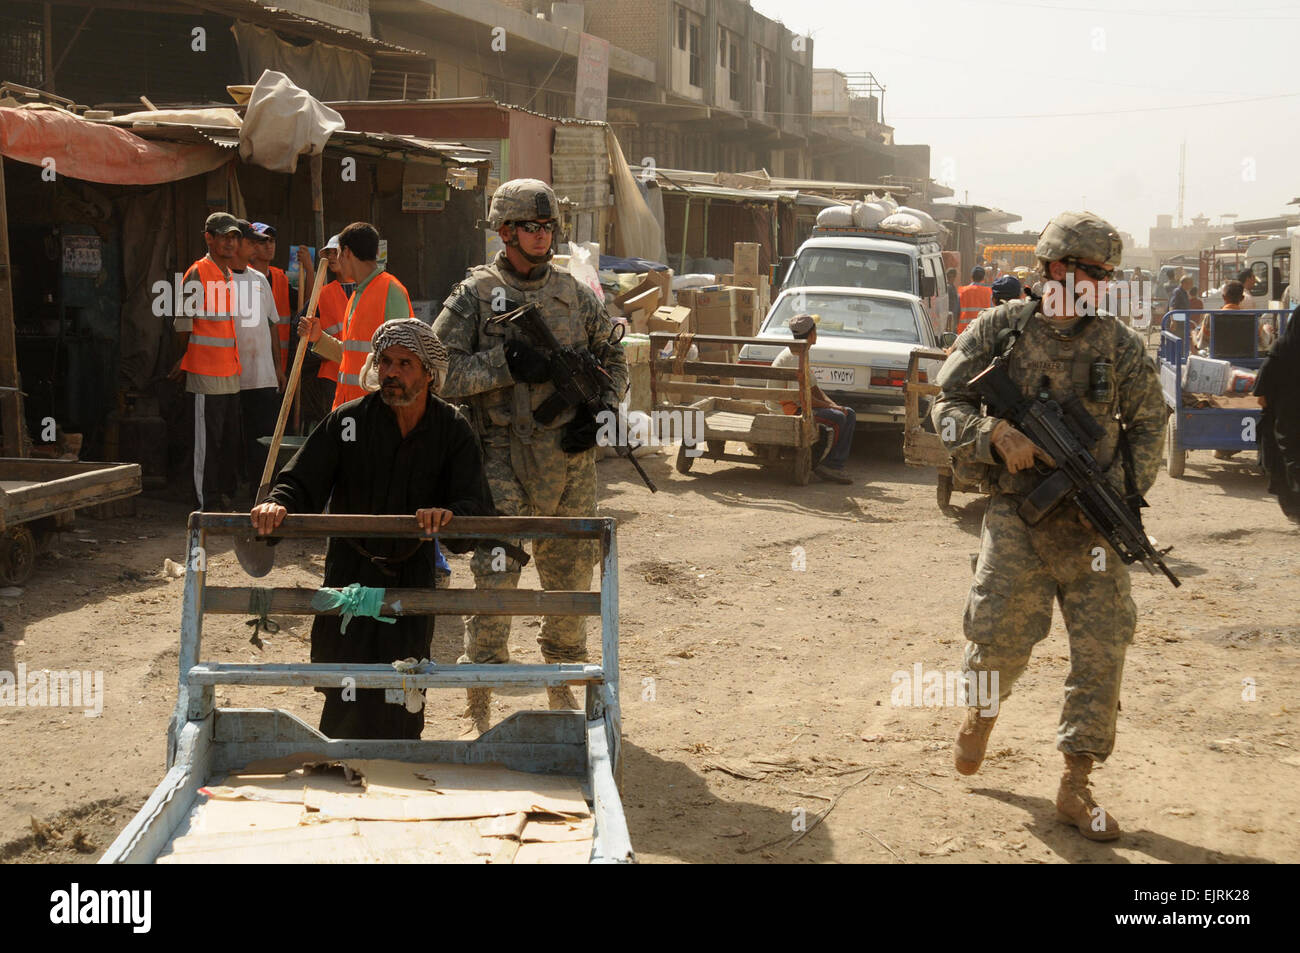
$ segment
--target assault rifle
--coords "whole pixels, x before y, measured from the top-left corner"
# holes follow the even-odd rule
[[[1151,545],[1137,510],[1149,504],[1138,494],[1128,502],[1112,488],[1091,451],[1104,432],[1075,395],[1062,404],[1050,398],[1045,382],[1036,398],[1025,398],[1006,370],[1005,358],[1000,356],[970,382],[983,399],[991,415],[1006,419],[1052,457],[1057,468],[1047,473],[1017,509],[1025,523],[1033,527],[1067,501],[1073,501],[1091,525],[1105,537],[1127,565],[1140,560],[1153,575],[1158,568],[1176,588],[1181,584]]]
[[[535,420],[546,426],[567,408],[589,412],[595,422],[604,413],[618,415],[617,407],[604,401],[604,393],[614,389],[613,379],[596,358],[587,349],[567,347],[560,344],[543,318],[539,307],[534,303],[529,303],[493,318],[492,322],[515,329],[526,342],[547,355],[550,378],[556,391],[532,412]],[[613,446],[619,456],[629,460],[642,480],[653,493],[657,488],[625,442],[615,439]],[[620,333],[609,341],[613,346],[622,338]]]

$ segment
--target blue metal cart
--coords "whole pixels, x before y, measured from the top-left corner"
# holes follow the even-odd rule
[[[309,754],[324,760],[377,759],[450,765],[496,764],[527,774],[571,776],[581,787],[593,824],[589,863],[634,861],[618,786],[621,770],[621,722],[618,685],[618,567],[615,521],[607,518],[454,518],[439,535],[483,540],[560,538],[593,540],[602,552],[600,591],[437,589],[387,589],[382,610],[383,615],[585,615],[601,619],[601,662],[594,664],[408,665],[346,664],[236,664],[201,661],[203,617],[214,613],[244,615],[257,612],[295,615],[336,614],[338,609],[316,609],[311,602],[316,589],[294,588],[255,589],[213,585],[207,581],[205,555],[209,537],[245,535],[250,531],[247,514],[194,513],[189,520],[189,554],[182,604],[178,703],[168,733],[167,773],[146,803],[100,859],[105,864],[159,862],[189,830],[209,784],[253,762]],[[363,740],[327,738],[287,711],[268,708],[236,709],[217,704],[216,685],[348,687],[398,690],[436,688],[569,686],[586,689],[586,711],[518,711],[474,740]],[[274,534],[281,538],[361,537],[424,538],[411,516],[289,515]],[[510,863],[513,855],[508,850],[493,861]]]
[[[1188,354],[1194,351],[1191,334],[1196,322],[1203,321],[1208,334],[1207,357],[1229,361],[1236,367],[1257,371],[1266,357],[1268,346],[1261,336],[1261,327],[1269,323],[1274,330],[1274,339],[1284,332],[1289,315],[1287,311],[1210,311],[1176,310],[1167,313],[1162,317],[1158,356],[1161,387],[1170,415],[1167,428],[1167,466],[1170,477],[1178,478],[1184,475],[1187,453],[1194,450],[1214,450],[1229,451],[1256,450],[1260,410],[1257,406],[1211,407],[1184,407],[1184,377]]]

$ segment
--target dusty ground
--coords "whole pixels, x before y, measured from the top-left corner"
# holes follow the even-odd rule
[[[688,478],[674,473],[668,455],[646,461],[662,491],[652,498],[620,460],[600,463],[602,513],[620,519],[623,696],[626,740],[624,798],[633,841],[642,861],[1113,862],[1300,861],[1294,792],[1300,780],[1300,533],[1284,519],[1246,464],[1193,453],[1185,480],[1158,479],[1147,529],[1174,550],[1168,561],[1185,582],[1180,590],[1140,570],[1133,575],[1140,629],[1128,658],[1117,751],[1094,776],[1099,797],[1129,832],[1116,846],[1092,845],[1054,820],[1052,802],[1061,756],[1052,748],[1068,651],[1059,619],[998,721],[985,767],[971,779],[953,772],[949,747],[960,715],[951,708],[891,707],[893,672],[957,668],[961,651],[960,622],[983,503],[962,495],[957,519],[942,515],[934,503],[932,473],[903,466],[895,438],[860,439],[851,467],[860,485],[792,487],[780,473],[702,459]],[[164,557],[182,559],[184,506],[143,498],[137,519],[86,520],[56,541],[20,597],[0,600],[0,669],[101,669],[107,674],[104,713],[92,719],[72,709],[0,708],[0,860],[89,861],[98,856],[162,776],[166,719],[174,702],[181,583],[161,576]],[[258,655],[240,618],[214,616],[206,626],[205,657],[233,661],[306,659],[305,620],[295,620]],[[285,545],[274,577],[280,585],[309,584],[322,559],[304,546]],[[235,704],[274,704],[316,721],[315,695],[290,690],[271,695],[233,689],[223,695]],[[431,692],[426,737],[456,737],[464,698]],[[435,630],[435,660],[451,662],[459,652],[460,622],[446,618]],[[517,659],[536,660],[536,619],[519,619],[511,642]],[[236,582],[233,553],[219,550],[210,558],[213,582]],[[540,697],[498,696],[494,716],[541,703]],[[807,834],[787,848],[798,808],[803,809]],[[805,552],[806,572],[792,569],[794,547]],[[464,585],[469,571],[461,558],[453,584]],[[1243,698],[1244,679],[1254,679],[1254,701]]]

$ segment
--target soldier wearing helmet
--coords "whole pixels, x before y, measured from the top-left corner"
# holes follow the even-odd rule
[[[536,303],[561,346],[589,349],[610,375],[614,386],[604,401],[616,406],[627,387],[628,371],[622,348],[610,342],[613,325],[601,299],[566,271],[551,265],[560,208],[549,185],[535,179],[516,179],[499,185],[490,204],[487,226],[497,232],[505,246],[489,264],[473,267],[447,298],[433,328],[450,353],[442,395],[467,405],[483,448],[485,469],[499,515],[589,517],[596,513],[595,454],[597,423],[589,413],[566,409],[543,425],[533,414],[556,391],[550,379],[548,357],[491,320],[526,303]],[[533,553],[543,588],[582,591],[589,588],[596,557],[593,540],[538,540]],[[477,616],[466,619],[462,663],[508,663],[510,616]],[[587,662],[585,620],[580,616],[547,616],[538,639],[544,660],[549,663]],[[470,561],[477,588],[517,588],[521,566],[499,548],[479,547]],[[490,727],[490,688],[468,689],[468,714],[479,733]],[[570,689],[548,688],[550,708],[578,707]]]
[[[1079,517],[1077,507],[1062,507],[1032,528],[1018,516],[1017,506],[1040,477],[1034,468],[1054,466],[1045,453],[1007,421],[986,415],[969,382],[999,354],[1006,356],[1008,371],[1027,397],[1046,389],[1057,402],[1076,395],[1103,432],[1092,451],[1115,490],[1130,500],[1148,492],[1160,463],[1166,415],[1157,373],[1139,335],[1094,305],[1101,286],[1119,262],[1123,244],[1111,224],[1088,212],[1066,212],[1049,221],[1035,248],[1044,280],[1043,297],[1009,301],[983,312],[961,336],[936,380],[942,390],[931,416],[960,473],[969,478],[978,472],[991,494],[982,529],[981,548],[964,616],[966,671],[996,674],[999,703],[1010,695],[1034,648],[1050,631],[1053,601],[1059,602],[1068,634],[1071,662],[1056,740],[1066,765],[1057,796],[1058,816],[1091,840],[1113,840],[1121,834],[1115,819],[1096,804],[1087,782],[1093,762],[1104,761],[1113,749],[1125,650],[1134,637],[1136,614],[1126,566],[1106,541]],[[982,761],[998,709],[969,707],[954,748],[956,769],[963,774],[974,774]]]

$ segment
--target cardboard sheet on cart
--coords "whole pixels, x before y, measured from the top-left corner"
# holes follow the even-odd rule
[[[539,813],[578,817],[590,813],[578,778],[517,772],[496,764],[463,765],[446,763],[422,764],[380,759],[351,759],[327,764],[307,764],[282,774],[256,773],[235,774],[201,790],[213,799],[302,804],[309,811],[331,818],[410,821],[481,817],[518,813]]]
[[[185,835],[175,840],[159,863],[363,863],[368,862],[451,863],[586,863],[595,829],[578,779],[512,771],[497,765],[416,764],[385,760],[318,761],[299,757],[291,761],[263,763],[202,788]]]
[[[578,779],[514,771],[497,765],[419,764],[381,760],[349,760],[346,765],[363,777],[364,792],[341,792],[308,788],[304,803],[307,809],[325,817],[377,820],[413,821],[479,817],[518,813],[542,813],[566,816],[586,816],[589,810]]]
[[[463,821],[428,821],[411,823],[340,821],[312,822],[266,830],[242,830],[188,835],[172,843],[172,852],[158,858],[164,864],[221,863],[511,863],[519,849],[518,835],[526,822],[524,814]],[[590,842],[585,845],[587,855],[590,851]]]

